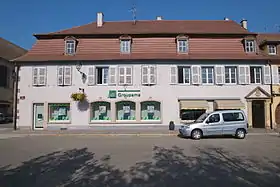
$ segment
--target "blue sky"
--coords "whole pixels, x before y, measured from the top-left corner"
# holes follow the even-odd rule
[[[267,0],[263,1],[259,0],[198,0],[194,1],[180,0],[174,0],[170,1],[164,0],[46,0],[1,0],[0,32],[0,36],[29,50],[35,42],[34,33],[47,33],[85,24],[96,20],[96,12],[103,12],[105,21],[122,20],[132,20],[132,14],[129,10],[135,3],[137,10],[137,20],[150,20],[155,19],[158,15],[163,16],[164,19],[169,20],[220,20],[227,17],[238,22],[243,18],[247,18],[249,30],[255,32],[277,32],[277,25],[280,25],[280,16],[279,12],[280,0]]]

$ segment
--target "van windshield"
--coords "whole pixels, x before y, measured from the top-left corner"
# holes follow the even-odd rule
[[[193,122],[197,123],[201,123],[202,122],[208,117],[209,113],[205,113],[204,114],[203,113],[200,117]]]

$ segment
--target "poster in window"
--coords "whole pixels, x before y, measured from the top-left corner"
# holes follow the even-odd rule
[[[106,113],[106,106],[99,106],[99,113],[102,114]]]
[[[61,116],[66,115],[66,108],[62,107],[64,108],[59,108],[58,115]]]
[[[124,113],[130,113],[130,106],[123,106],[123,109]]]
[[[147,105],[147,109],[148,113],[154,113],[154,106],[153,105],[149,105],[148,107]]]

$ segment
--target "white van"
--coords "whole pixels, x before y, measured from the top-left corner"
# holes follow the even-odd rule
[[[180,127],[179,130],[180,135],[186,137],[190,137],[197,140],[205,136],[231,135],[235,136],[235,137],[240,139],[244,139],[247,133],[247,128],[248,124],[246,116],[242,110],[223,110],[219,111],[215,111],[210,113],[206,113],[202,114],[199,118],[192,123],[188,124],[185,124]]]

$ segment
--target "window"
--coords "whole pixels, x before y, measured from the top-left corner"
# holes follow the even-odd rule
[[[204,109],[183,109],[181,110],[180,111],[180,116],[181,120],[193,120],[191,121],[198,119],[201,115],[205,113],[207,111]]]
[[[125,40],[121,40],[120,43],[120,49],[121,53],[130,53],[131,49],[131,40],[127,39]]]
[[[59,72],[57,72],[58,76],[58,85],[61,86],[70,86],[72,83],[72,70],[71,66],[67,67],[69,66],[59,66],[57,71]]]
[[[132,83],[132,67],[119,67],[119,84],[122,85],[131,85]]]
[[[237,82],[237,68],[235,67],[225,67],[225,83],[230,84],[236,84]]]
[[[0,77],[1,75],[0,80],[0,87],[8,87],[9,80],[7,79],[9,79],[8,74],[8,68],[5,66],[0,66]]]
[[[142,84],[145,85],[152,85],[156,84],[156,77],[157,79],[156,72],[156,66],[152,65],[148,66],[142,66]]]
[[[280,66],[278,66],[278,82],[280,85]],[[275,80],[275,82],[276,82],[276,81]]]
[[[76,41],[74,40],[66,40],[65,43],[65,54],[71,55],[75,54],[76,46]]]
[[[97,84],[101,85],[103,84],[107,85],[105,84],[108,84],[108,82],[109,68],[107,67],[97,67],[96,70],[96,76]]]
[[[97,121],[110,121],[111,119],[111,107],[109,102],[99,101],[101,102],[93,102],[91,105],[91,117],[90,121],[92,122]]]
[[[250,67],[250,73],[251,83],[257,84],[261,84],[262,80],[262,68],[260,67]]]
[[[245,50],[247,53],[256,52],[255,40],[246,40],[245,43]]]
[[[45,86],[46,84],[46,67],[33,67],[33,86]]]
[[[178,67],[178,83],[186,84],[190,84],[190,82],[191,72],[190,67]]]
[[[244,121],[244,117],[242,113],[240,112],[234,112],[232,113],[224,113],[222,114],[224,122],[240,121]]]
[[[116,115],[116,119],[119,120],[136,120],[135,113],[135,109],[136,107],[135,102],[129,101],[121,101],[116,103],[116,110],[117,108],[116,113],[117,111]]]
[[[145,102],[141,102],[141,120],[160,120],[161,118],[160,102],[154,101],[143,101]]]
[[[177,42],[177,52],[180,53],[187,53],[188,51],[188,40],[186,39],[178,39]]]
[[[205,84],[213,84],[214,82],[214,68],[212,67],[202,67],[202,83]]]
[[[268,51],[269,55],[276,55],[277,53],[277,49],[275,45],[268,45]]]
[[[220,122],[220,115],[218,114],[214,114],[210,116],[209,117],[207,121],[209,123],[215,123]]]
[[[61,103],[57,104],[49,104],[48,107],[48,112],[49,122],[70,122],[70,104],[68,103]]]

